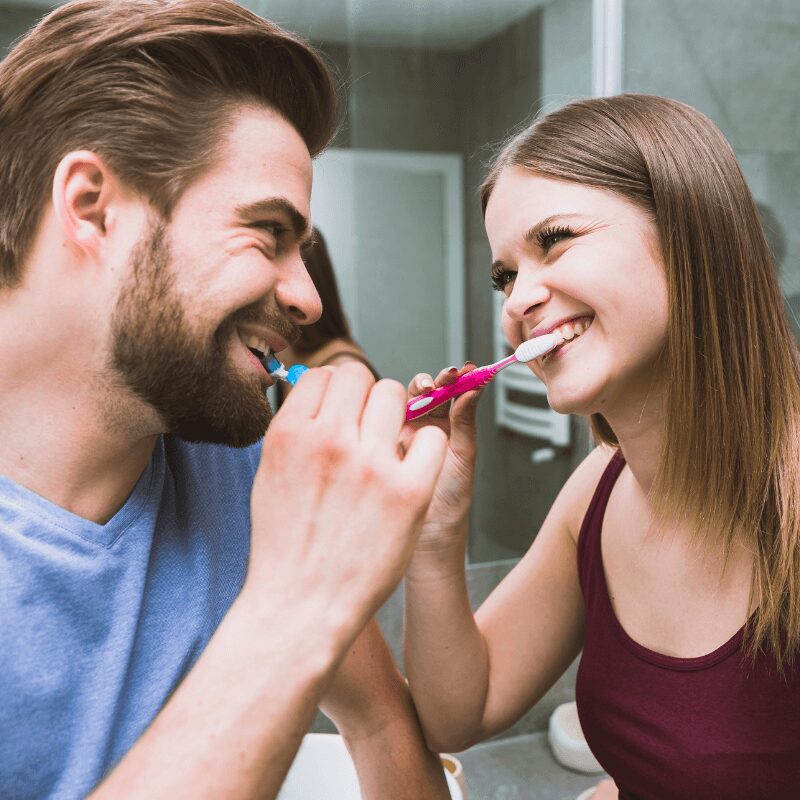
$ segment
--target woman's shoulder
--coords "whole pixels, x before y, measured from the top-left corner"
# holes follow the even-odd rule
[[[305,358],[306,365],[316,367],[328,365],[330,363],[348,359],[361,361],[367,358],[364,352],[355,342],[350,340],[341,338],[337,338],[327,342],[312,354]]]
[[[558,511],[573,540],[577,542],[583,520],[602,476],[619,450],[603,445],[596,447],[587,455],[570,476],[560,491],[553,508]]]

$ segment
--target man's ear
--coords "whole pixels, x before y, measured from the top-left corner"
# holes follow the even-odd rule
[[[62,158],[57,167],[54,175],[52,199],[55,216],[62,228],[66,239],[91,256],[98,256],[106,234],[106,225],[110,202],[118,185],[113,174],[103,160],[95,153],[88,151],[72,151]]]

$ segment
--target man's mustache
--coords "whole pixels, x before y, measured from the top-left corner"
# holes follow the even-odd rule
[[[233,325],[250,324],[271,329],[277,333],[291,345],[298,341],[301,335],[301,328],[279,313],[267,310],[258,304],[254,304],[238,311],[230,318]]]

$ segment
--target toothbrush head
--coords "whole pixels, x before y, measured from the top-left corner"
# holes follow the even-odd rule
[[[301,364],[296,364],[288,369],[286,381],[290,384],[294,386],[304,373],[308,371],[308,367]]]
[[[523,343],[516,349],[515,354],[517,361],[525,363],[533,360],[551,351],[563,341],[562,337],[556,334],[551,333],[536,337]]]
[[[287,370],[282,363],[272,353],[267,357],[260,359],[262,364],[272,379],[279,379],[289,383],[291,385],[295,385],[300,378],[308,369],[306,366],[299,364],[294,365]]]

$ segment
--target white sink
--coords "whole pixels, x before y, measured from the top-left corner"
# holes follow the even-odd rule
[[[278,796],[278,800],[361,800],[355,768],[340,735],[312,733],[306,735]],[[452,800],[467,800],[453,775],[445,770],[445,775]]]

